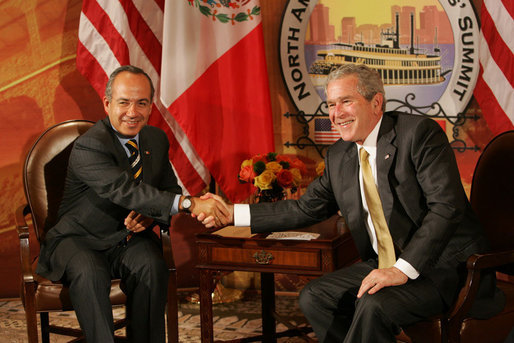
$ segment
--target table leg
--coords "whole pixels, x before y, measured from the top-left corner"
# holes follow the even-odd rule
[[[261,295],[262,317],[262,322],[263,342],[276,343],[276,322],[274,317],[275,307],[275,291],[274,274],[262,272],[261,275]]]
[[[212,293],[214,285],[213,280],[213,276],[211,271],[202,269],[201,268],[199,278],[199,288],[200,310],[201,332],[201,343],[212,343],[214,339],[213,324],[212,301]]]

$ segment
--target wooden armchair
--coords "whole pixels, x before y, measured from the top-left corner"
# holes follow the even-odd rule
[[[473,177],[470,199],[473,208],[484,228],[491,247],[490,253],[471,256],[467,262],[468,276],[464,287],[461,291],[458,299],[448,318],[448,341],[452,343],[463,342],[504,342],[508,334],[514,327],[514,283],[497,280],[498,287],[503,291],[506,297],[506,304],[502,312],[487,320],[472,318],[468,313],[475,300],[482,271],[493,269],[505,274],[505,280],[509,274],[514,276],[514,131],[508,131],[494,138],[485,148],[476,166]]]
[[[400,339],[401,342],[421,342],[480,343],[484,342],[493,343],[503,343],[510,332],[514,327],[514,282],[508,280],[508,275],[514,275],[514,130],[502,134],[493,139],[485,148],[476,166],[473,177],[471,193],[471,204],[480,221],[483,225],[490,244],[490,252],[486,254],[476,254],[469,257],[467,261],[467,279],[459,294],[457,301],[446,315],[412,325],[404,329],[410,339]],[[506,297],[506,305],[500,313],[488,319],[480,319],[470,316],[469,312],[475,302],[482,271],[496,270],[504,274],[497,282],[498,286],[504,293]]]
[[[29,242],[29,237],[33,233],[38,244],[45,238],[45,228],[49,228],[56,222],[58,209],[63,192],[65,176],[69,156],[73,142],[93,125],[91,121],[79,120],[71,120],[53,126],[46,130],[35,142],[27,155],[23,170],[24,189],[27,203],[19,207],[16,214],[16,221],[19,238],[22,275],[21,286],[21,296],[26,315],[28,339],[30,343],[38,342],[37,313],[40,313],[42,342],[49,342],[50,333],[78,337],[77,342],[83,337],[81,330],[57,326],[49,323],[49,312],[68,311],[73,310],[68,294],[68,289],[60,283],[52,282],[34,273],[38,258],[31,260]],[[178,342],[178,315],[176,270],[173,257],[169,231],[161,229],[161,238],[164,257],[170,271],[168,291],[167,318],[167,326],[168,342]],[[120,306],[125,304],[126,298],[120,288],[120,280],[112,280],[110,299],[113,306]],[[115,322],[115,330],[125,326],[125,319]],[[29,226],[32,226],[34,232],[30,233]]]

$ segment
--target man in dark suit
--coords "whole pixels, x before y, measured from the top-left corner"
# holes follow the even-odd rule
[[[462,186],[454,154],[445,134],[436,122],[426,117],[396,113],[384,113],[385,97],[383,85],[378,73],[363,65],[344,65],[329,74],[326,90],[330,119],[342,138],[326,151],[324,175],[312,182],[299,200],[289,200],[265,204],[228,206],[236,225],[250,225],[253,232],[265,232],[302,227],[324,220],[339,210],[346,221],[359,252],[362,261],[311,281],[300,293],[300,307],[311,324],[320,342],[394,342],[402,327],[445,311],[455,298],[462,279],[462,265],[470,254],[484,251],[487,245],[480,225],[474,215]],[[482,292],[485,297],[494,295],[494,280],[488,279],[488,284]],[[212,219],[202,215],[197,218],[209,226],[213,226]]]
[[[131,342],[165,342],[165,324],[164,315],[167,292],[168,270],[152,228],[152,223],[169,226],[171,216],[180,211],[206,211],[215,216],[222,214],[214,201],[181,196],[181,190],[170,164],[168,156],[169,144],[165,133],[160,129],[146,125],[151,112],[154,90],[151,80],[143,70],[132,66],[122,66],[112,73],[107,84],[103,104],[108,117],[98,122],[75,142],[70,156],[63,197],[59,210],[59,219],[56,225],[49,230],[42,245],[37,273],[54,281],[61,280],[68,285],[71,299],[80,324],[88,342],[113,342],[113,319],[109,296],[111,278],[121,278],[123,290],[127,296],[128,337]]]

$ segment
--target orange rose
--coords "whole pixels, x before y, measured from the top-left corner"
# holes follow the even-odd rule
[[[261,190],[263,190],[272,189],[271,183],[277,178],[273,172],[269,170],[265,170],[259,175],[255,177],[254,181],[254,185],[260,189]]]
[[[269,161],[266,165],[266,170],[270,170],[271,171],[275,174],[277,174],[283,167],[278,162],[274,161],[270,162]]]
[[[243,167],[242,167],[239,173],[239,180],[240,180],[244,182],[252,182],[255,177],[255,173],[252,165],[247,165]]]
[[[276,176],[278,185],[284,188],[288,188],[292,186],[294,180],[293,175],[290,170],[284,169],[283,169],[278,172]]]
[[[296,159],[291,160],[290,164],[290,168],[292,169],[295,168],[299,170],[301,174],[302,175],[306,175],[307,170],[305,165],[301,160],[296,158]]]
[[[297,168],[292,168],[290,171],[293,177],[293,184],[296,186],[300,186],[302,181],[302,175],[299,169]]]

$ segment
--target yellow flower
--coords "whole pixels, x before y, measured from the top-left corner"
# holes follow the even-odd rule
[[[300,170],[297,168],[293,168],[289,170],[292,173],[293,177],[293,182],[295,186],[300,186],[300,185],[302,181],[302,176]]]
[[[259,175],[255,177],[254,181],[254,185],[260,189],[261,190],[273,189],[272,188],[271,184],[276,178],[275,174],[271,171],[269,170],[265,170]]]
[[[266,165],[266,170],[268,170],[276,174],[283,168],[281,164],[275,161],[271,161],[273,162],[268,162]]]
[[[319,162],[316,168],[316,172],[318,176],[319,176],[323,175],[325,167],[325,163],[324,160],[320,162]]]
[[[242,169],[247,166],[253,166],[253,160],[251,159],[246,159],[248,160],[244,160],[241,165],[241,169]]]

